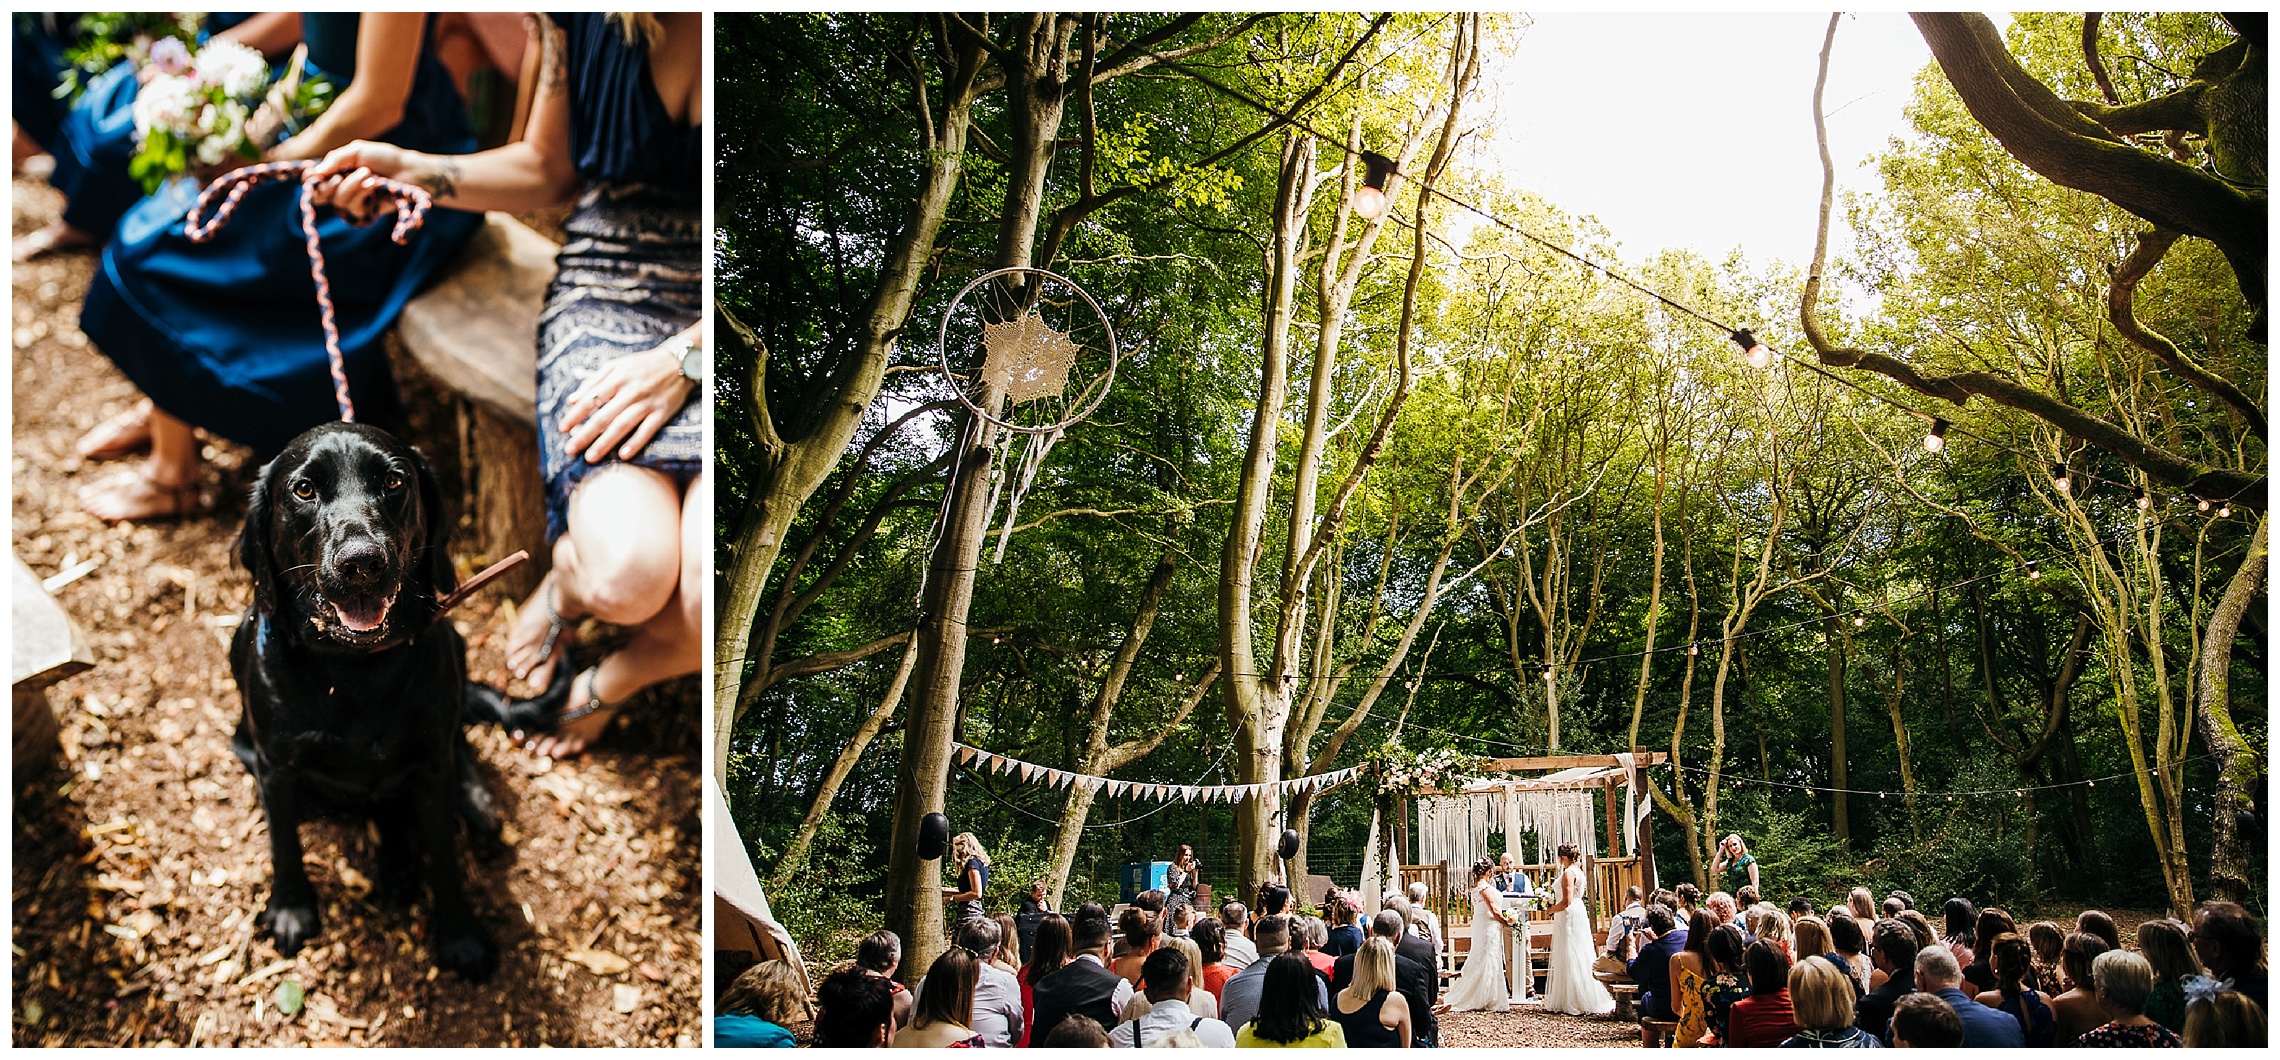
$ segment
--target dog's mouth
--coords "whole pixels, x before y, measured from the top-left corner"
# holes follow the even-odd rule
[[[384,623],[389,610],[395,601],[397,592],[391,591],[383,595],[359,595],[341,599],[329,599],[325,601],[342,627],[351,634],[365,634],[378,630]]]

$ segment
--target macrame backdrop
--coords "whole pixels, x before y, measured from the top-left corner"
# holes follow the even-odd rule
[[[1509,783],[1456,796],[1432,796],[1415,799],[1418,815],[1417,835],[1419,863],[1432,864],[1446,859],[1458,875],[1486,852],[1488,835],[1501,831],[1507,838],[1505,848],[1528,864],[1551,864],[1561,843],[1573,843],[1590,858],[1603,854],[1591,790],[1527,791]],[[1519,837],[1532,830],[1537,838],[1531,855]]]

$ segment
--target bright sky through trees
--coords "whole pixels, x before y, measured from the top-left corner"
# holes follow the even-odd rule
[[[1810,110],[1817,58],[1828,20],[1826,11],[1764,14],[1537,14],[1513,56],[1484,79],[1494,117],[1493,136],[1479,160],[1504,166],[1507,181],[1542,195],[1565,212],[1594,216],[1621,241],[1625,260],[1636,261],[1663,247],[1685,247],[1716,261],[1740,245],[1754,261],[1780,260],[1801,268],[1810,260],[1821,175]],[[1870,12],[1848,17],[1838,30],[1826,103],[1840,190],[1874,187],[1874,175],[1860,164],[1906,128],[1902,112],[1931,53],[1903,12]],[[1831,234],[1839,251],[1850,244],[1840,217]]]

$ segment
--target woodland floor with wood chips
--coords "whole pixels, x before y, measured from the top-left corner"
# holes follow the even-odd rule
[[[256,465],[248,450],[214,442],[206,485],[220,501],[212,514],[177,523],[107,526],[77,509],[75,489],[116,467],[78,460],[74,440],[136,399],[132,387],[77,330],[78,307],[99,255],[75,250],[13,269],[13,548],[44,579],[90,559],[94,569],[53,594],[91,642],[98,666],[52,689],[63,732],[55,767],[16,790],[12,863],[12,1039],[15,1045],[173,1045],[694,1046],[700,1039],[699,703],[693,678],[639,696],[584,758],[558,762],[536,757],[493,728],[470,734],[506,818],[510,850],[489,864],[466,856],[470,898],[501,946],[498,973],[479,986],[433,970],[419,909],[382,905],[372,893],[376,845],[365,822],[328,819],[303,826],[307,867],[322,899],[323,934],[291,960],[253,926],[270,888],[265,825],[251,778],[227,747],[240,710],[225,644],[249,592],[231,550]],[[503,641],[513,603],[489,588],[455,612],[476,679],[504,686]],[[406,381],[412,437],[447,475],[457,464],[436,454],[456,444],[447,403],[418,379]],[[43,182],[14,180],[13,229],[19,236],[51,220],[61,201]]]

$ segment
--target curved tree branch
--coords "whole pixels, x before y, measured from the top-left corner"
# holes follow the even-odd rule
[[[2164,336],[2142,326],[2134,316],[2133,297],[2138,284],[2146,277],[2179,237],[2177,232],[2158,229],[2140,234],[2136,247],[2114,272],[2109,288],[2108,303],[2110,317],[2120,335],[2151,353],[2174,373],[2222,400],[2245,419],[2251,432],[2259,439],[2267,439],[2267,416],[2254,400],[2230,382],[2211,373]]]
[[[2209,467],[2140,439],[2119,425],[1998,374],[1978,370],[1930,376],[1896,357],[1835,345],[1823,330],[1817,308],[1826,262],[1835,179],[1822,104],[1837,18],[1832,17],[1824,44],[1814,95],[1815,124],[1824,174],[1814,255],[1801,295],[1800,314],[1804,335],[1822,364],[1879,373],[1915,391],[1962,406],[1975,395],[2027,413],[2142,470],[2155,482],[2204,497],[2228,498],[2254,511],[2265,511],[2266,480],[2261,475]],[[1946,16],[1917,15],[1918,22]]]
[[[1919,13],[1911,15],[1966,109],[2014,158],[2055,184],[2097,195],[2144,220],[2216,243],[2232,265],[2242,293],[2263,318],[2268,244],[2268,201],[2186,165],[2124,143],[2117,134],[2057,96],[2016,62],[1988,17],[1966,13]]]

